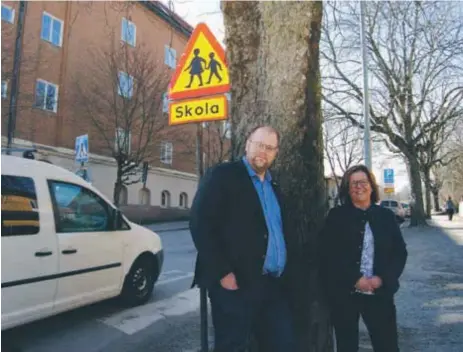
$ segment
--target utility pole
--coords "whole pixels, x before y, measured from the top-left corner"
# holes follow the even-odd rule
[[[208,319],[207,296],[207,292],[204,287],[200,287],[200,317],[201,321],[200,325],[201,343],[201,352],[209,352],[208,329]],[[202,123],[197,123],[196,148],[196,160],[198,180],[198,188],[202,177],[204,175],[203,154],[203,130]]]
[[[365,1],[360,1],[361,30],[362,63],[363,77],[363,103],[364,125],[364,156],[365,164],[371,171],[372,169],[371,142],[370,133],[369,102],[368,74],[366,33],[365,24]]]
[[[8,117],[8,130],[7,153],[10,154],[9,150],[12,146],[12,141],[13,141],[16,123],[17,107],[19,88],[20,68],[21,64],[22,44],[25,15],[27,5],[27,1],[22,0],[19,4],[19,10],[17,28],[15,46],[14,54],[13,71],[11,82],[11,86],[10,103]]]

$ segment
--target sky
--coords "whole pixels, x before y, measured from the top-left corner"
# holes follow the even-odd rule
[[[223,17],[220,8],[220,0],[173,0],[172,2],[174,11],[185,20],[194,27],[199,23],[203,22],[206,23],[216,37],[223,46],[224,32],[224,28]],[[403,161],[399,158],[391,156],[383,147],[379,155],[372,154],[373,164],[373,171],[379,183],[383,185],[383,168],[393,168],[395,172],[395,182],[396,192],[409,184],[406,167]],[[331,174],[331,170],[328,163],[325,161],[325,175]],[[169,5],[169,0],[161,0],[164,4]]]

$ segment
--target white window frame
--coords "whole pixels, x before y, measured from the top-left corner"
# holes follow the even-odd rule
[[[8,95],[8,81],[4,80],[2,80],[1,84],[1,97],[2,99],[6,99]]]
[[[177,53],[175,49],[168,45],[165,45],[165,56],[164,63],[168,66],[173,69],[175,69],[177,64]]]
[[[161,163],[165,164],[172,165],[173,157],[173,143],[171,142],[162,142],[161,147],[161,154],[160,159]]]
[[[62,47],[63,37],[64,21],[56,17],[45,11],[43,11],[41,19],[41,28],[40,35],[41,39],[46,41],[55,46]],[[51,23],[49,37],[47,38],[42,38],[43,16],[48,16],[50,17],[52,21]],[[60,32],[60,41],[58,45],[56,45],[52,40],[53,26],[53,21],[57,21],[61,23]]]
[[[2,3],[2,8],[4,7],[10,11],[11,11],[11,15],[9,20],[3,19],[2,17],[2,20],[7,22],[11,24],[14,24],[15,18],[15,9],[14,9],[10,6],[3,4]]]
[[[122,18],[121,27],[121,40],[134,47],[136,46],[136,37],[137,29],[135,23],[131,21],[124,17]],[[130,32],[129,28],[133,28],[133,42],[130,41],[128,36],[128,32]],[[128,31],[124,32],[124,22],[126,23],[126,27]]]
[[[52,112],[56,113],[58,109],[59,89],[58,85],[48,81],[41,79],[37,79],[36,82],[35,90],[34,95],[35,93],[34,100],[34,107],[41,109],[45,111]],[[47,88],[50,85],[55,87],[55,100],[54,109],[50,110],[46,108]],[[37,99],[37,86],[39,82],[44,83],[45,85],[45,91],[44,100],[42,106],[38,106],[36,105]]]
[[[126,153],[126,154],[130,154],[131,150],[131,133],[129,130],[128,132],[122,128],[121,129],[120,127],[116,129],[115,134],[115,150],[117,153],[121,152],[120,148],[119,150],[120,143],[119,142],[122,135],[125,141],[127,133],[128,133],[128,146],[125,147],[127,148],[125,151],[123,150],[121,151]]]
[[[134,77],[125,72],[121,71],[119,71],[118,76],[118,81],[117,79],[118,85],[118,94],[123,97],[127,99],[131,99],[133,96],[134,81]],[[121,81],[122,83],[122,76],[123,78],[128,80],[131,85],[131,86],[128,92],[123,92],[122,90],[122,86]]]

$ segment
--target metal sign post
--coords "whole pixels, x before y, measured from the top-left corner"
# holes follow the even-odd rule
[[[208,319],[207,296],[207,291],[204,287],[200,287],[200,317],[201,321],[200,325],[201,329],[201,352],[209,352],[208,337]],[[203,150],[202,146],[203,142],[203,137],[202,124],[198,122],[197,126],[196,143],[196,158],[198,181],[198,188],[201,179],[204,173],[203,156]]]

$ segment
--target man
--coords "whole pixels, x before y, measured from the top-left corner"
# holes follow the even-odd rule
[[[283,278],[288,259],[287,234],[284,230],[281,196],[268,170],[277,156],[279,141],[279,133],[269,125],[253,129],[246,142],[246,155],[237,162],[222,164],[210,170],[202,180],[191,209],[190,228],[198,254],[195,277],[195,282],[209,291],[215,335],[215,352],[231,352],[246,351],[249,346],[251,334],[255,334],[259,342],[260,350],[268,352],[280,352],[295,351],[291,317],[283,283]]]

